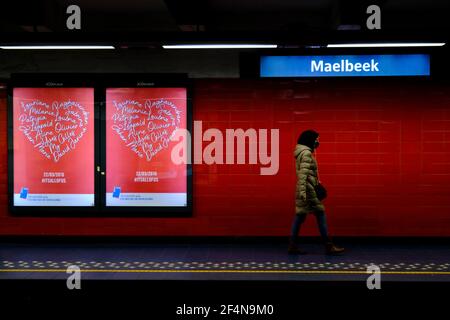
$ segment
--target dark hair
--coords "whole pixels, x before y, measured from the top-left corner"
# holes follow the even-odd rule
[[[312,149],[314,149],[314,145],[316,140],[319,136],[319,135],[316,131],[312,130],[306,130],[301,133],[297,141],[297,144],[301,144],[306,146]]]

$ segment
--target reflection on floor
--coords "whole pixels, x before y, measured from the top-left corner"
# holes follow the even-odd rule
[[[76,265],[82,272],[83,279],[103,279],[226,280],[271,280],[328,281],[332,280],[359,281],[368,279],[367,266],[374,265],[379,267],[384,281],[450,281],[450,252],[448,244],[409,245],[405,244],[366,244],[344,243],[348,252],[342,256],[324,256],[322,247],[317,244],[307,244],[302,247],[310,254],[298,256],[287,255],[285,244],[182,244],[115,244],[42,244],[6,243],[0,245],[0,279],[67,279],[67,267]]]

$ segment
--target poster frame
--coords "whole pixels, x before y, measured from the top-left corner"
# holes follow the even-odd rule
[[[106,203],[106,133],[106,90],[109,88],[186,88],[186,128],[192,135],[192,84],[186,74],[148,74],[122,73],[120,74],[105,74],[98,80],[99,98],[101,102],[100,113],[100,119],[101,129],[100,142],[102,146],[100,153],[100,165],[102,170],[100,174],[100,200],[102,213],[107,216],[111,216],[160,217],[192,217],[193,208],[193,168],[192,164],[186,164],[187,176],[187,206],[107,206]]]
[[[158,207],[154,206],[136,207],[106,207],[106,200],[106,143],[106,88],[132,87],[181,87],[186,88],[187,129],[192,133],[192,85],[187,74],[159,74],[137,73],[36,73],[13,73],[7,84],[7,116],[8,168],[8,208],[11,215],[29,217],[122,217],[191,217],[193,210],[193,164],[187,164],[187,206],[179,207]],[[94,88],[94,162],[94,192],[95,206],[14,206],[14,156],[13,152],[14,140],[13,115],[13,88],[50,88],[50,87],[73,88]]]

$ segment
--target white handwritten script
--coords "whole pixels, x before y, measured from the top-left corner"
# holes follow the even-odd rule
[[[21,102],[21,106],[19,116],[19,130],[23,132],[25,136],[40,153],[48,159],[57,162],[65,155],[74,150],[87,131],[89,114],[81,104],[70,100],[61,102],[55,101],[51,104],[38,100],[34,100],[30,102]]]
[[[134,100],[112,101],[116,111],[111,118],[113,124],[111,128],[115,131],[128,147],[140,157],[150,161],[159,153],[169,147],[170,139],[178,128],[181,120],[181,111],[171,102],[162,99],[154,101],[147,100],[144,104]]]

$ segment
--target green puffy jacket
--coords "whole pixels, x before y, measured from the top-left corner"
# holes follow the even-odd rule
[[[296,159],[296,173],[297,177],[296,192],[296,214],[305,214],[313,212],[320,212],[325,210],[324,206],[317,196],[314,187],[318,184],[317,163],[313,156],[311,148],[301,144],[297,144],[295,148],[294,155]]]

